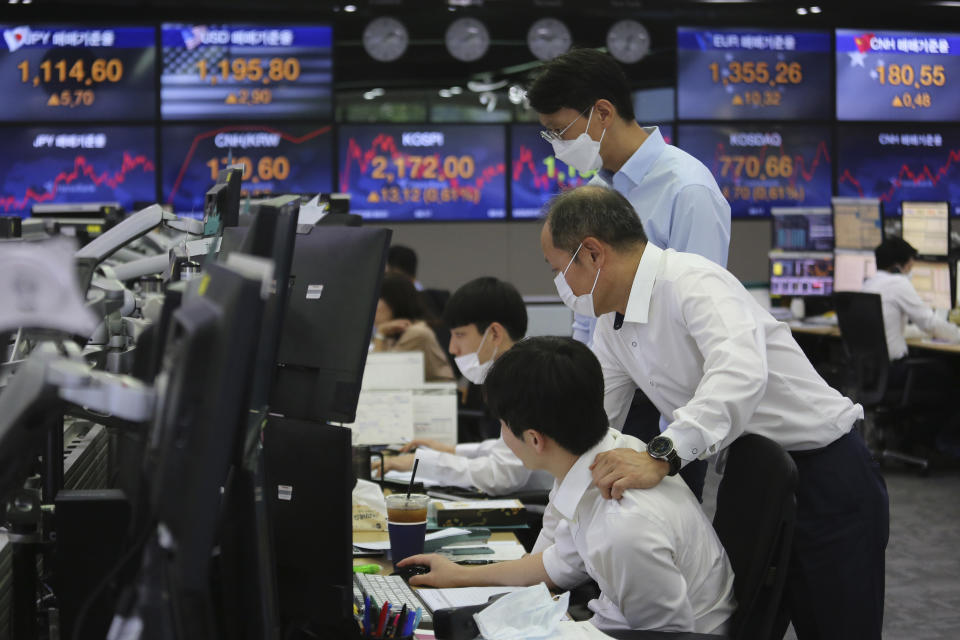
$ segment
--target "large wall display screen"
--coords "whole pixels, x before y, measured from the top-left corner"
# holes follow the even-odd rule
[[[472,125],[358,125],[339,127],[339,191],[351,193],[351,211],[367,218],[386,220],[480,220],[505,218],[506,212],[506,195],[505,130],[503,126]]]
[[[17,122],[99,120],[121,121],[148,120],[155,118],[155,29],[149,26],[127,27],[92,25],[20,25],[2,24],[3,43],[0,47],[0,73],[4,94],[0,104],[0,120]]]
[[[232,163],[243,163],[242,193],[251,197],[292,193],[310,194],[331,191],[333,183],[332,155],[333,147],[331,126],[302,124],[278,126],[248,125],[219,126],[163,126],[163,200],[173,206],[175,211],[186,214],[202,214],[205,193],[215,182],[220,171]]]
[[[839,129],[837,166],[838,178],[838,195],[845,196],[879,198],[885,216],[899,216],[902,201],[949,201],[952,215],[960,216],[960,129],[948,126],[908,127],[874,125],[870,126],[844,126]]]
[[[826,32],[742,29],[718,29],[679,27],[678,32],[678,90],[677,95],[678,117],[682,119],[750,120],[825,119],[832,117],[830,64],[831,34]]]
[[[954,121],[960,119],[960,34],[859,30],[836,31],[836,113],[839,120],[920,121]]]
[[[151,202],[156,200],[156,188],[154,131],[152,127],[103,126],[86,128],[38,127],[2,130],[4,154],[0,154],[0,213],[27,216],[35,204],[60,203],[117,202],[130,211],[136,202]]]
[[[288,117],[327,120],[332,117],[332,29],[328,26],[295,26],[163,24],[162,31],[161,113],[163,118],[173,120],[277,118]]]
[[[678,146],[702,161],[713,174],[730,205],[733,217],[768,216],[771,207],[792,206],[831,206],[831,176],[830,129],[824,126],[755,124],[742,126],[724,125],[679,125],[678,130]]]

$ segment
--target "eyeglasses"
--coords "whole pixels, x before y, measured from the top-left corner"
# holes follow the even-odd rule
[[[564,133],[589,110],[592,109],[592,105],[585,109],[573,120],[565,127],[559,130],[555,129],[551,130],[542,130],[540,133],[541,138],[550,143],[561,140]]]

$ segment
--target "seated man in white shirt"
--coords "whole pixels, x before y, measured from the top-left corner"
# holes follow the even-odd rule
[[[932,308],[923,302],[908,278],[918,251],[901,237],[891,237],[882,242],[875,250],[877,273],[866,280],[862,288],[864,292],[881,294],[884,325],[889,358],[893,363],[907,357],[907,346],[904,335],[904,330],[909,319],[918,327],[938,339],[953,343],[960,343],[960,328],[936,316]]]
[[[472,383],[481,384],[496,359],[505,353],[524,337],[527,327],[527,311],[521,296],[513,285],[493,277],[480,277],[462,286],[451,296],[445,307],[443,318],[451,333],[449,352],[453,355],[462,374]],[[415,440],[405,447],[405,451],[418,446],[417,453],[385,457],[386,470],[410,471],[415,459],[419,459],[418,476],[439,482],[444,485],[468,488],[474,487],[491,496],[501,495],[531,490],[548,490],[553,480],[546,472],[537,472],[526,468],[499,437],[476,443],[464,443],[455,447],[429,440]]]
[[[612,427],[622,425],[625,402],[639,387],[671,422],[644,453],[628,448],[600,453],[593,466],[593,479],[605,497],[619,498],[625,489],[653,489],[690,461],[714,455],[745,433],[757,433],[777,442],[792,455],[799,472],[798,511],[784,596],[798,638],[880,638],[883,609],[885,551],[889,528],[888,500],[884,481],[854,425],[864,410],[825,383],[800,349],[787,326],[766,312],[731,273],[699,255],[656,248],[647,238],[628,201],[614,190],[586,185],[563,193],[551,202],[541,237],[542,252],[556,274],[557,292],[573,307],[599,317],[593,345],[604,374],[605,405]]]
[[[642,448],[643,442],[609,428],[603,404],[603,375],[598,361],[586,346],[569,338],[536,336],[518,344],[496,361],[484,384],[492,413],[500,418],[503,439],[526,467],[547,471],[555,478],[548,505],[559,517],[550,542],[536,544],[538,551],[517,560],[482,566],[460,566],[436,554],[412,556],[398,565],[429,565],[431,572],[410,578],[410,585],[445,587],[496,585],[524,586],[545,582],[549,588],[570,589],[593,578],[602,592],[587,605],[595,614],[591,620],[599,629],[644,629],[724,634],[735,608],[732,567],[713,529],[690,490],[679,477],[668,478],[651,491],[627,490],[619,501],[605,500],[591,479],[590,465],[598,453],[625,446]]]

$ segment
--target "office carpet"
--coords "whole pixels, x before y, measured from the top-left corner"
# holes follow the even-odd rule
[[[886,594],[883,639],[888,640],[953,640],[960,637],[960,471],[934,472],[924,479],[911,471],[891,465],[884,472],[890,498],[890,536],[886,556]],[[704,494],[704,509],[711,518],[715,510],[716,492],[720,477],[710,464]],[[796,636],[791,627],[784,639],[795,640]]]

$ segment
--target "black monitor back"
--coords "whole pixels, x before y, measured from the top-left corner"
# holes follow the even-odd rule
[[[328,421],[349,423],[355,421],[357,402],[392,231],[380,227],[310,227],[309,233],[297,235],[291,276],[292,282],[277,358],[278,365],[270,399],[270,411],[287,417],[318,422]]]
[[[222,228],[237,226],[239,218],[240,200],[243,169],[243,165],[232,165],[220,171],[216,184],[205,194],[204,209],[204,235],[215,235]]]

